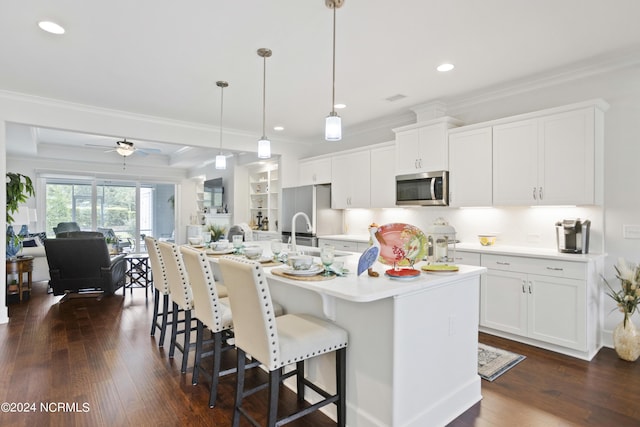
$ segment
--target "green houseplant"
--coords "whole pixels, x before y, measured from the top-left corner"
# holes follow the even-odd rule
[[[35,193],[32,181],[30,177],[18,173],[6,172],[6,222],[7,226],[6,231],[6,258],[14,258],[20,251],[22,247],[22,237],[15,234],[12,225],[14,220],[13,215],[18,211],[20,203],[25,203],[29,197],[34,195]]]
[[[226,230],[224,226],[220,226],[215,224],[209,224],[206,226],[206,230],[210,233],[211,237],[211,241],[215,242],[219,240],[220,238],[224,237]]]
[[[13,215],[19,210],[19,205],[26,202],[29,197],[34,195],[35,192],[31,178],[25,175],[19,174],[20,173],[6,172],[6,222],[8,225],[13,223]]]

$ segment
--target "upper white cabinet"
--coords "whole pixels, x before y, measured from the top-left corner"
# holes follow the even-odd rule
[[[602,103],[582,108],[545,114],[535,117],[493,126],[493,205],[581,205],[602,203],[602,160],[604,117],[606,104]]]
[[[395,171],[397,175],[444,170],[449,170],[448,157],[448,129],[462,124],[462,122],[452,117],[443,117],[431,121],[393,129],[396,135],[395,140],[396,151],[395,156]]]
[[[449,135],[449,198],[450,206],[457,207],[482,206],[492,206],[492,127],[488,127],[463,131],[452,130]]]
[[[298,185],[302,186],[306,185],[323,184],[331,183],[332,179],[332,161],[330,157],[306,160],[301,160],[299,163]]]
[[[370,207],[370,175],[371,171],[370,158],[370,150],[361,150],[333,156],[331,165],[332,171],[331,205],[334,209],[357,208],[366,208]]]
[[[393,165],[395,150],[394,144],[370,149],[370,208],[386,208],[395,207],[395,171]]]

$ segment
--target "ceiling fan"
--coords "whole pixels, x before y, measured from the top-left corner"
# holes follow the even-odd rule
[[[130,141],[127,141],[125,137],[123,140],[116,141],[115,146],[104,151],[106,153],[115,151],[116,152],[123,157],[125,168],[126,166],[126,157],[134,154],[145,156],[152,153],[157,154],[161,153],[161,150],[156,148],[139,148],[135,147],[134,143]],[[101,145],[85,144],[88,146],[99,148],[108,148],[108,147]]]

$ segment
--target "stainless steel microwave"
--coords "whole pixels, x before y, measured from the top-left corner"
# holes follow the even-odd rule
[[[447,206],[449,201],[448,194],[448,171],[436,171],[430,172],[402,175],[396,176],[396,205],[401,206]]]

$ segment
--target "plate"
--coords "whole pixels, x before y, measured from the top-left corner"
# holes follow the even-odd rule
[[[421,274],[419,270],[413,269],[399,269],[397,270],[391,269],[387,270],[386,270],[385,274],[390,277],[395,278],[415,277],[420,275]]]
[[[271,257],[262,257],[258,259],[258,262],[263,263],[277,262]]]
[[[295,276],[312,276],[320,273],[324,271],[324,267],[319,265],[315,265],[310,268],[311,269],[305,270],[295,270],[291,268],[286,268],[288,269],[283,270],[283,273],[288,275]]]
[[[205,246],[201,244],[193,245],[195,244],[190,244],[191,247],[196,248],[204,248]]]
[[[230,249],[221,250],[221,251],[210,250],[210,249],[205,252],[209,255],[220,255],[231,254],[235,252],[236,251],[232,248],[228,248]]]
[[[455,265],[441,264],[434,264],[430,265],[423,265],[421,268],[423,271],[435,273],[450,273],[459,271],[459,267]]]
[[[384,264],[390,265],[407,266],[420,260],[426,255],[428,246],[426,237],[420,229],[412,225],[401,223],[392,223],[380,226],[377,233],[380,246],[380,250],[379,261]]]
[[[413,269],[402,269],[398,270],[390,269],[385,272],[385,276],[393,280],[413,280],[420,277],[420,271]]]

